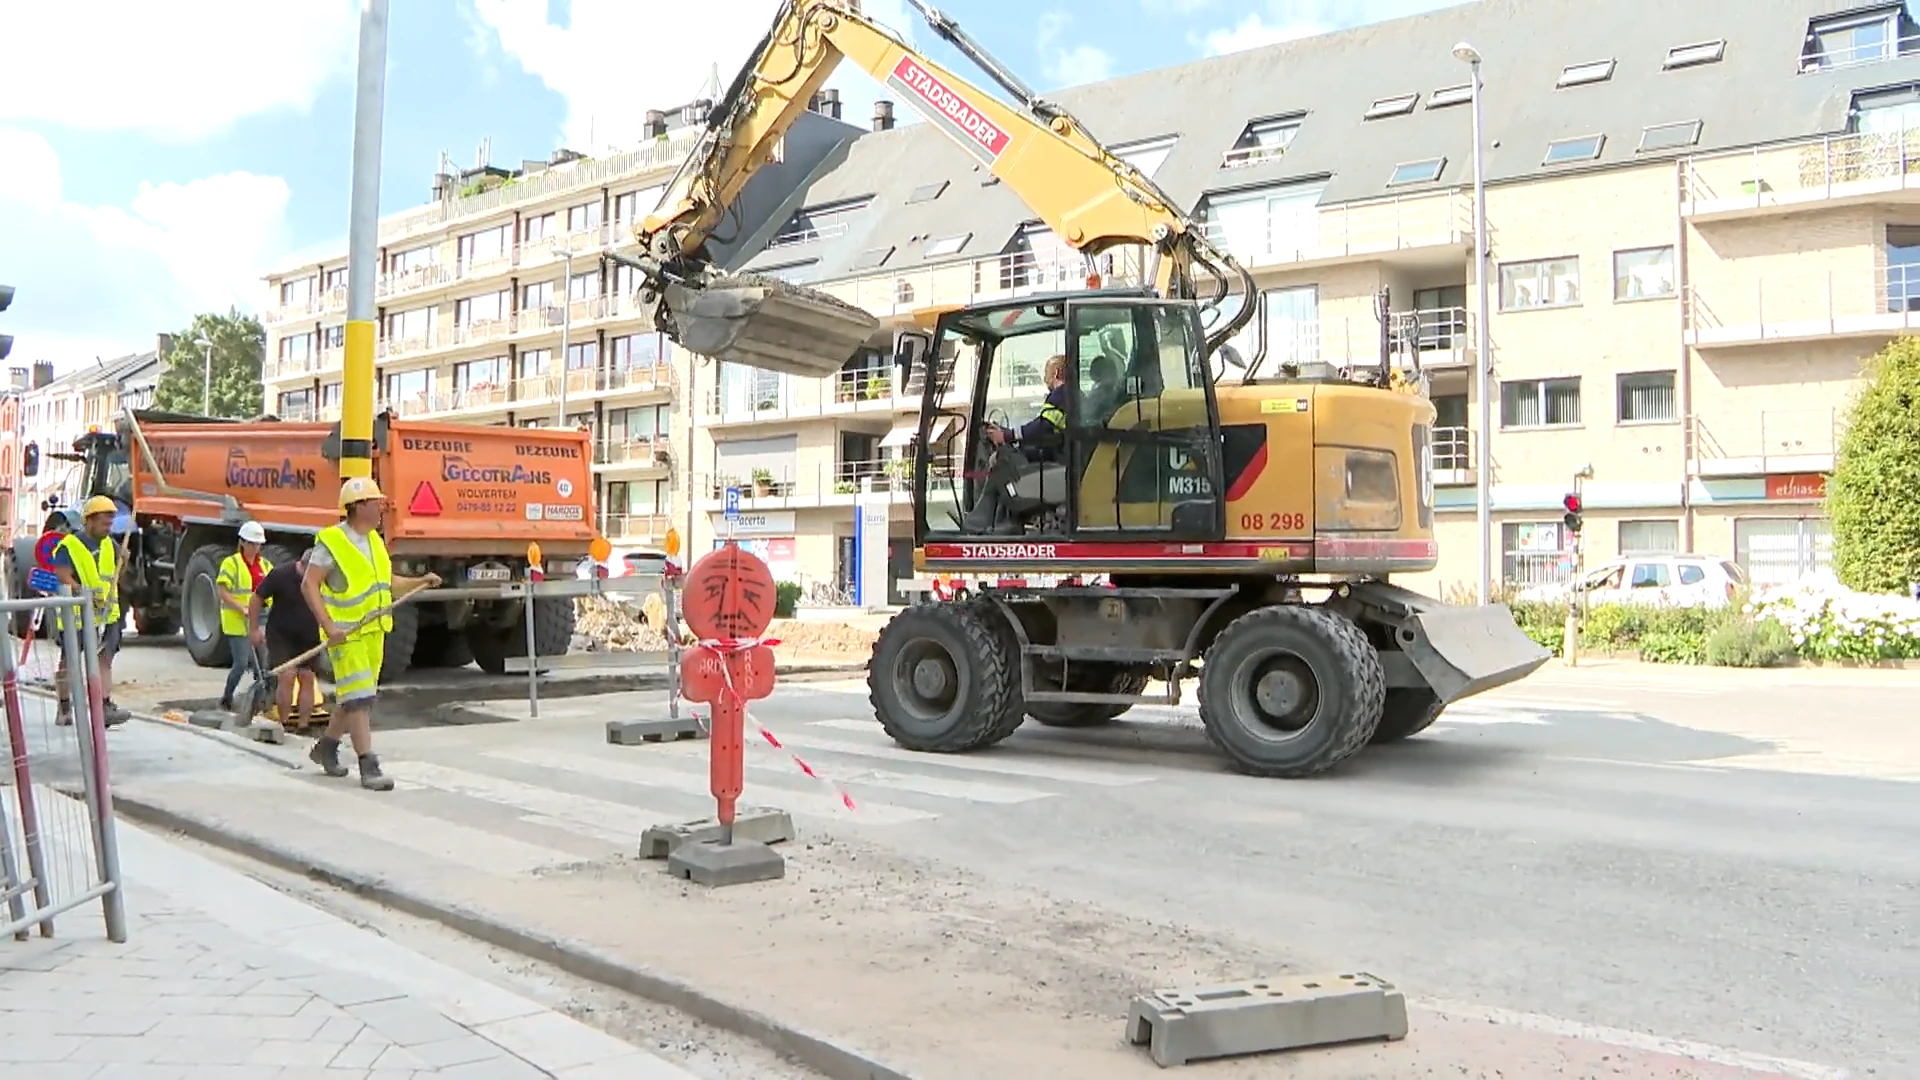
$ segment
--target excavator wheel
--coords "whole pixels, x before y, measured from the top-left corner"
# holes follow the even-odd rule
[[[868,669],[869,697],[881,726],[899,745],[918,752],[955,753],[974,749],[1012,732],[1024,713],[1016,668],[1018,656],[1008,648],[1012,634],[990,620],[999,616],[970,603],[913,605],[896,614],[879,635]]]
[[[969,610],[984,621],[993,634],[1001,656],[1008,658],[1008,677],[1013,691],[1004,710],[996,722],[984,732],[979,742],[966,749],[975,749],[996,744],[1011,736],[1024,722],[1028,715],[1021,702],[1019,663],[1019,642],[1008,620],[1012,617],[991,598],[962,599],[955,604]]]
[[[1098,726],[1112,721],[1130,709],[1132,705],[1074,702],[1032,702],[1027,705],[1026,714],[1040,724],[1052,727],[1077,728]],[[1123,694],[1140,694],[1148,681],[1147,673],[1105,664],[1080,664],[1071,669],[1068,681],[1071,689],[1086,692]]]
[[[1241,772],[1259,776],[1297,778],[1322,774],[1364,747],[1381,721],[1386,696],[1385,675],[1378,654],[1364,633],[1351,620],[1317,607],[1274,606],[1251,611],[1226,625],[1207,652],[1198,688],[1200,715],[1210,738]]]
[[[1381,719],[1369,742],[1376,745],[1400,741],[1422,732],[1436,720],[1445,708],[1433,691],[1424,687],[1390,688],[1386,693]]]

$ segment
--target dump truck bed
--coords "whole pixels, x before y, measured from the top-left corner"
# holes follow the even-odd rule
[[[395,551],[445,555],[521,555],[532,541],[554,556],[583,554],[592,538],[590,435],[577,429],[516,428],[394,420],[374,457],[374,475],[391,502],[382,532]],[[236,501],[244,514],[273,529],[313,533],[338,521],[339,464],[325,453],[333,426],[301,423],[146,423],[130,448],[137,513],[192,522],[232,521],[224,500]]]

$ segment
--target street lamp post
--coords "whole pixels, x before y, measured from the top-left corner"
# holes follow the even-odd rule
[[[1453,55],[1471,68],[1472,158],[1474,199],[1475,269],[1477,286],[1476,335],[1476,387],[1478,428],[1476,446],[1478,565],[1477,601],[1483,605],[1489,602],[1493,589],[1493,545],[1490,492],[1492,479],[1491,434],[1492,426],[1491,387],[1489,247],[1485,187],[1482,99],[1481,56],[1471,44],[1462,41],[1453,48]]]
[[[203,416],[211,417],[211,361],[212,343],[209,338],[202,336],[196,340],[195,344],[203,348],[204,365],[203,370]]]

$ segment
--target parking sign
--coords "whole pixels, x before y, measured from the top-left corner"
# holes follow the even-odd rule
[[[736,486],[730,486],[725,490],[724,503],[724,509],[725,517],[729,522],[736,521],[740,513],[740,488]]]

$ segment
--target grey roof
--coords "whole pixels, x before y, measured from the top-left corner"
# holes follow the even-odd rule
[[[86,390],[109,383],[116,383],[141,373],[146,368],[159,366],[161,359],[156,352],[150,350],[144,353],[129,354],[112,360],[83,364],[53,380],[38,391],[43,392],[56,388]]]
[[[1839,11],[1897,7],[1819,0],[1483,0],[1438,11],[1118,78],[1053,94],[1110,147],[1175,134],[1179,141],[1154,178],[1175,200],[1195,208],[1206,194],[1313,178],[1325,178],[1324,204],[1471,184],[1471,107],[1427,108],[1430,92],[1468,82],[1469,68],[1450,54],[1456,41],[1470,41],[1483,56],[1484,118],[1490,184],[1844,131],[1853,91],[1920,80],[1920,55],[1799,75],[1809,19]],[[843,235],[757,252],[745,265],[763,270],[815,257],[809,279],[832,279],[876,270],[855,266],[863,250],[896,247],[882,270],[924,265],[919,244],[929,237],[974,232],[960,259],[995,254],[1033,213],[1005,183],[982,188],[980,167],[930,123],[862,135],[828,158],[809,183],[789,196],[786,212],[856,196],[875,196]],[[1222,170],[1221,161],[1251,120],[1305,111],[1303,126],[1283,156],[1250,167]],[[1698,145],[1664,153],[1636,154],[1644,126],[1702,120]],[[1596,134],[1607,136],[1598,161],[1542,166],[1549,141]],[[1663,71],[1668,48],[1716,39],[1727,41],[1723,60]],[[1434,184],[1386,187],[1395,164],[1443,156],[1447,164]],[[1555,89],[1563,67],[1611,58],[1618,62],[1609,81]],[[1373,101],[1412,93],[1422,95],[1413,113],[1363,121]],[[907,205],[912,189],[944,178],[953,182],[936,202]],[[782,214],[756,237],[760,246],[778,230]]]

